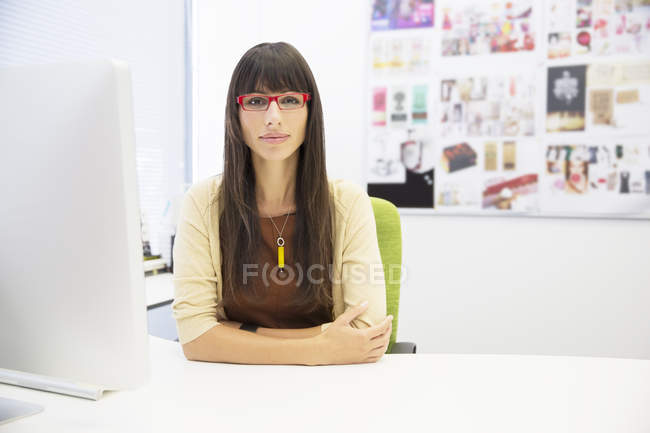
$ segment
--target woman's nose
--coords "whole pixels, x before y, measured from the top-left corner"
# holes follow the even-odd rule
[[[266,112],[265,119],[265,124],[276,123],[280,124],[281,113],[277,101],[272,101],[269,106]]]

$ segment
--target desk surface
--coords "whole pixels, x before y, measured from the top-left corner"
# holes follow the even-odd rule
[[[302,432],[316,431],[343,432],[411,431],[528,433],[535,432],[650,432],[650,360],[502,355],[451,355],[442,354],[386,355],[378,363],[340,366],[267,366],[205,363],[186,361],[177,343],[150,336],[151,380],[147,386],[134,391],[109,392],[98,402],[0,384],[0,396],[44,404],[46,411],[0,427],[0,432],[146,432],[214,431],[219,432],[291,431]]]

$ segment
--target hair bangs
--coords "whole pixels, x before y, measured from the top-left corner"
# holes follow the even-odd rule
[[[311,93],[308,79],[304,74],[301,63],[293,58],[292,52],[276,47],[267,46],[258,48],[255,53],[247,58],[249,65],[242,65],[245,73],[239,82],[243,88],[238,89],[238,94],[257,93],[280,93],[286,91],[291,91]]]

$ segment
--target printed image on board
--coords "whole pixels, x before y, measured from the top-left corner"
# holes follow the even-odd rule
[[[479,187],[481,170],[478,165],[478,153],[475,142],[471,144],[465,141],[458,143],[446,145],[442,148],[439,160],[439,167],[436,172],[437,197],[436,204],[440,209],[459,210],[475,210],[479,208],[480,189]]]
[[[372,91],[372,126],[386,126],[386,101],[387,87],[375,87]]]
[[[366,75],[368,79],[364,104],[368,118],[366,176],[369,193],[407,208],[435,208],[435,213],[464,214],[525,213],[580,216],[650,214],[650,35],[650,0],[437,0],[438,24],[433,28],[434,2],[379,0],[372,2],[372,20],[368,35]],[[498,53],[520,53],[491,56],[488,63],[483,56]]]
[[[386,30],[390,29],[389,7],[392,2],[388,0],[372,0],[371,21],[371,30]]]
[[[484,146],[484,171],[487,172],[496,171],[498,168],[498,146],[497,142],[486,142]]]
[[[484,76],[457,78],[446,78],[441,81],[440,103],[441,119],[441,137],[460,136],[534,136],[534,96],[533,73],[528,76],[521,74],[512,76]]]
[[[565,58],[574,55],[590,53],[592,48],[592,30],[594,4],[600,0],[548,0],[547,9],[548,59]]]
[[[433,27],[434,21],[434,0],[372,0],[371,25],[371,30],[375,31],[417,28],[428,28]]]
[[[369,194],[378,197],[384,198],[401,207],[433,208],[433,193],[434,187],[433,166],[434,146],[430,131],[423,129],[410,128],[406,130],[388,129],[389,144],[391,159],[399,158],[399,166],[403,167],[404,173],[404,182],[396,182],[376,176],[369,176],[368,185]]]
[[[636,62],[632,63],[601,63],[589,65],[587,71],[587,98],[588,103],[587,118],[587,131],[593,133],[619,133],[644,135],[650,133],[650,88],[650,62]]]
[[[548,34],[548,58],[552,59],[569,57],[571,55],[572,39],[572,34],[569,32],[556,32]]]
[[[596,55],[639,54],[650,54],[650,1],[644,0],[594,0],[594,13],[592,23],[593,32],[592,53]]]
[[[465,211],[476,212],[480,207],[479,199],[480,197],[480,186],[472,182],[466,178],[451,178],[444,181],[436,181],[437,189],[436,195],[437,197],[436,204],[441,211]]]
[[[434,167],[434,146],[430,131],[426,129],[419,129],[409,128],[400,141],[400,159],[406,170],[416,173],[422,173],[427,172]]]
[[[547,8],[547,13],[548,21],[546,25],[549,33],[560,32],[567,32],[572,30],[575,26],[576,20],[572,12],[575,9],[572,0],[546,0]]]
[[[406,170],[402,162],[402,158],[400,144],[401,133],[396,132],[383,128],[383,129],[371,131],[368,152],[368,174],[367,178],[369,183],[406,183]]]
[[[536,167],[538,166],[537,145],[534,140],[508,140],[498,141],[473,139],[466,141],[443,145],[440,153],[439,164],[436,170],[436,204],[439,211],[446,212],[459,211],[476,213],[485,210],[500,210],[518,212],[532,212],[538,208]],[[534,174],[534,179],[530,176]]]
[[[463,142],[452,146],[446,147],[443,150],[441,162],[441,166],[446,172],[451,173],[463,169],[476,166],[477,154],[475,150],[470,147],[467,143]]]
[[[580,29],[585,28],[591,27],[592,23],[592,4],[593,0],[577,0],[577,6],[576,13],[577,11],[576,28]]]
[[[390,127],[395,128],[405,128],[409,122],[408,110],[410,101],[408,98],[408,91],[406,86],[395,86],[390,88],[390,98],[389,102],[390,110]]]
[[[650,54],[650,1],[646,0],[547,0],[547,9],[548,55],[550,59],[581,55],[602,56],[628,54]]]
[[[426,74],[429,70],[429,60],[431,56],[431,39],[427,37],[398,38],[376,37],[372,41],[372,72],[374,76],[380,77],[386,75],[388,76],[400,74]]]
[[[650,146],[641,142],[627,139],[616,144],[603,143],[550,145],[546,147],[546,162],[542,185],[543,198],[542,210],[550,212],[615,213],[635,213],[644,212],[650,209]]]
[[[574,13],[575,8],[572,0],[547,0],[547,19],[546,26],[548,35],[547,39],[548,43],[548,59],[564,58],[571,56],[573,52],[573,43],[576,32],[576,18]]]
[[[378,86],[372,88],[372,110],[370,113],[372,127],[387,127],[390,129],[402,129],[413,128],[418,129],[429,124],[429,99],[428,85],[424,84],[397,84],[390,86]]]
[[[456,0],[445,2],[441,9],[442,17],[442,56],[451,56],[476,55],[522,51],[532,51],[535,47],[535,36],[533,24],[533,0],[508,1]]]
[[[503,171],[512,171],[516,169],[516,142],[512,141],[506,141],[502,143],[503,165]]]
[[[482,209],[507,210],[518,212],[533,212],[538,210],[538,173],[529,173],[515,177],[509,178],[504,177],[487,180],[482,195]]]
[[[546,126],[547,132],[572,131],[583,131],[585,128],[585,120],[586,66],[581,64],[580,66],[570,66],[554,67],[548,68],[547,97],[547,113]]]
[[[414,85],[413,88],[412,107],[411,111],[412,119],[413,124],[421,125],[423,124],[427,124],[429,117],[427,105],[428,95],[428,85]]]

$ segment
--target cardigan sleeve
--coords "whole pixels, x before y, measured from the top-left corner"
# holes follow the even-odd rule
[[[199,207],[193,193],[195,189],[191,188],[183,197],[173,249],[174,269],[173,281],[174,287],[174,300],[172,304],[172,314],[175,319],[180,343],[184,344],[195,339],[213,327],[220,324],[216,319],[217,297],[217,278],[211,259],[209,238],[204,216]]]
[[[386,317],[386,290],[383,267],[378,242],[374,213],[370,199],[366,192],[357,186],[358,191],[350,209],[346,229],[342,255],[342,288],[345,311],[356,306],[365,300],[369,303],[367,310],[351,322],[351,326],[358,329],[374,326]]]

